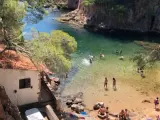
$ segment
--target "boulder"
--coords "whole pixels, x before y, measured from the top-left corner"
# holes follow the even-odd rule
[[[72,100],[67,100],[66,105],[70,106],[74,103],[73,102]]]
[[[82,99],[80,98],[76,98],[74,101],[75,104],[82,103]]]
[[[75,104],[71,105],[71,109],[78,113],[82,111],[84,111],[84,107],[85,106]]]
[[[76,109],[78,105],[76,104],[72,104],[71,107],[72,110],[75,110]]]
[[[149,100],[143,100],[142,103],[151,103],[151,101]]]
[[[84,93],[80,92],[76,94],[75,97],[80,98],[84,97],[83,96],[83,94]]]
[[[79,104],[78,108],[80,112],[83,111],[84,111],[84,106],[80,105]]]

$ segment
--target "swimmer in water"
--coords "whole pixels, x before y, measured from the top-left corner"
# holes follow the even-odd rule
[[[101,53],[100,55],[100,59],[104,58],[104,54]]]
[[[92,64],[92,59],[89,59],[90,64]]]

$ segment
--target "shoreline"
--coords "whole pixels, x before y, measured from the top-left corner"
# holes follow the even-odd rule
[[[141,80],[139,76],[134,78],[134,74],[132,80],[132,76],[128,77],[126,76],[127,78],[122,80],[121,76],[116,78],[121,81],[119,83],[123,86],[128,86],[123,88],[129,88],[127,89],[122,89],[123,87],[119,90],[121,91],[117,91],[117,93],[111,90],[105,92],[102,87],[103,83],[103,81],[101,81],[102,78],[97,78],[97,80],[100,80],[99,82],[98,82],[96,88],[95,86],[91,87],[88,85],[90,89],[84,88],[85,91],[88,91],[83,93],[85,94],[85,97],[84,101],[88,102],[87,103],[87,104],[91,104],[91,106],[89,109],[97,102],[99,101],[103,101],[106,103],[104,104],[110,105],[111,110],[113,113],[113,111],[120,112],[120,109],[124,109],[125,106],[127,108],[134,112],[135,111],[140,115],[138,119],[141,119],[145,117],[150,117],[149,113],[150,114],[152,114],[153,118],[155,118],[155,114],[159,114],[159,112],[155,112],[154,107],[153,101],[155,96],[158,94],[156,93],[151,93],[149,94],[145,92],[150,90],[149,87],[148,87],[146,91],[142,91],[146,84],[150,85],[150,81],[147,79]],[[95,31],[96,33],[100,33],[105,34],[105,36],[108,31],[108,35],[115,36],[115,34],[120,30],[110,32],[108,29],[103,33],[103,29],[100,30],[102,31]],[[142,37],[142,39],[145,38],[146,34],[148,36],[147,32],[142,34],[142,33],[135,31],[134,35],[133,32],[134,31],[129,31],[131,37],[138,34],[138,35]],[[75,84],[70,85],[72,86],[71,90],[75,90],[74,92],[76,91],[77,85],[84,87],[84,86],[82,85],[86,83],[80,84],[75,82]],[[122,35],[120,36],[123,36],[123,34],[126,38],[126,34],[129,36],[127,31],[122,30],[120,33],[118,32],[119,35],[124,31]],[[75,23],[64,22],[64,23],[78,27],[80,26]],[[97,111],[96,111],[89,112],[90,115],[96,117],[97,113]],[[151,101],[151,103],[142,103],[143,99],[144,101],[146,99]],[[136,81],[138,77],[138,82],[135,84],[133,84],[135,79]],[[93,33],[94,28],[90,28]],[[72,95],[71,91],[68,91],[69,94]],[[103,89],[98,89],[97,87],[101,87]],[[151,36],[153,35],[154,37],[155,32],[154,34],[150,34]],[[141,86],[141,83],[142,85],[144,81],[145,84],[143,85]],[[90,99],[94,101],[95,102],[91,102]],[[119,107],[116,111],[116,107],[118,107],[119,105]],[[123,98],[124,93],[126,94]],[[153,76],[149,78],[151,78],[155,75],[151,75]],[[131,79],[131,81],[127,81],[130,79]],[[82,26],[79,28],[83,28]],[[98,118],[95,120],[99,120]],[[139,44],[140,46],[142,45],[140,44]],[[151,81],[153,80],[151,79],[150,79]],[[88,96],[92,95],[91,96],[91,97]],[[115,97],[115,98],[113,97],[114,95]],[[99,83],[100,82],[100,86]],[[130,92],[131,90],[131,94]]]
[[[83,90],[79,92],[82,92],[84,96],[83,95],[84,104],[86,105],[85,110],[89,115],[93,117],[97,120],[99,120],[97,116],[97,111],[95,111],[92,109],[94,104],[97,102],[104,102],[105,106],[108,106],[111,113],[119,113],[121,109],[125,109],[126,108],[132,113],[138,114],[135,117],[136,120],[142,120],[142,118],[151,118],[155,119],[156,115],[160,113],[156,111],[155,112],[153,100],[158,94],[154,93],[153,95],[152,92],[148,93],[144,92],[138,87],[137,89],[137,84],[131,84],[134,82],[128,81],[130,79],[122,80],[122,78],[118,77],[117,79],[118,81],[117,86],[118,90],[117,91],[113,91],[111,86],[110,84],[112,83],[109,83],[109,90],[105,91],[103,87],[103,83],[102,78],[95,81],[94,85],[88,86],[86,85],[82,87]],[[75,90],[78,94],[78,90],[74,89],[75,84],[71,84],[72,87],[69,91],[66,91],[70,94],[68,95],[73,95],[73,93],[70,90]],[[151,102],[150,103],[146,102],[142,102],[146,100]],[[66,109],[67,111],[71,112],[73,112],[67,109]],[[132,79],[133,81],[137,79]],[[80,86],[83,84],[79,84]]]
[[[115,37],[119,37],[121,38],[123,36],[133,39],[136,39],[141,38],[141,40],[147,40],[152,41],[152,38],[157,38],[156,42],[160,42],[158,39],[159,36],[160,38],[160,32],[158,31],[143,31],[145,32],[141,31],[128,29],[123,29],[107,28],[103,26],[93,25],[91,25],[87,24],[87,18],[83,13],[81,10],[75,10],[70,12],[69,12],[62,15],[59,18],[55,19],[59,22],[67,24],[72,26],[73,27],[86,29],[87,31],[100,34],[107,36]]]

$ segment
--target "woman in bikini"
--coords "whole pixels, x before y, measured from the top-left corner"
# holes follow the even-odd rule
[[[113,89],[116,90],[116,80],[117,79],[113,78]]]
[[[105,77],[104,86],[105,89],[107,89],[108,80],[107,77]]]

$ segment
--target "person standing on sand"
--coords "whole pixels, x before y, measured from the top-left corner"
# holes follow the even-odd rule
[[[157,108],[157,107],[159,104],[159,98],[158,97],[154,100],[155,108],[156,110]]]
[[[104,86],[105,89],[107,89],[108,80],[107,77],[105,77]]]
[[[117,79],[113,78],[113,89],[116,90],[116,80]]]

